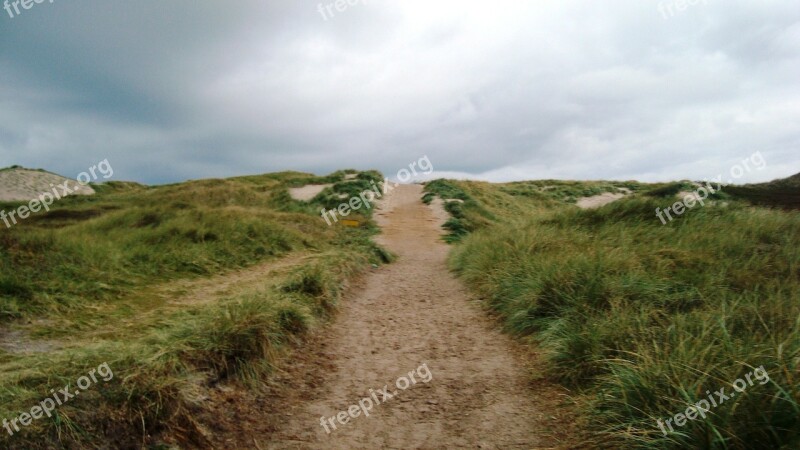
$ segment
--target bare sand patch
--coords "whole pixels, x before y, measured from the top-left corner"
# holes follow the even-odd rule
[[[289,193],[292,198],[296,200],[303,201],[310,201],[320,193],[326,188],[333,186],[333,184],[313,184],[297,188],[290,188]]]
[[[16,202],[17,201],[27,202],[38,197],[40,194],[48,192],[52,193],[54,189],[66,182],[68,187],[74,192],[70,195],[93,195],[95,192],[89,185],[83,186],[75,180],[66,178],[52,173],[22,168],[14,168],[0,171],[0,201]],[[61,195],[60,187],[57,192]]]
[[[612,193],[609,192],[590,197],[585,197],[578,199],[577,204],[578,207],[584,209],[591,209],[598,208],[615,201],[625,197],[625,193]]]

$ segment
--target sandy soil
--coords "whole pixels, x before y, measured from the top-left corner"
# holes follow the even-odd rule
[[[0,171],[0,201],[22,201],[26,202],[38,197],[41,193],[52,192],[53,187],[61,185],[68,180],[68,187],[74,191],[73,195],[91,195],[96,192],[89,186],[82,186],[75,180],[71,180],[55,174],[20,168]],[[63,192],[59,189],[59,195]]]
[[[59,343],[52,341],[31,339],[28,333],[23,330],[11,330],[4,327],[0,327],[0,349],[9,353],[25,354],[38,353],[43,353],[51,351],[59,347]]]
[[[333,186],[333,184],[320,184],[316,185],[308,185],[298,188],[290,188],[289,193],[292,198],[296,200],[303,201],[310,201],[327,187]]]
[[[374,270],[348,295],[335,322],[314,338],[310,351],[300,351],[288,359],[292,362],[272,383],[292,385],[266,401],[277,411],[268,417],[247,416],[247,406],[241,403],[231,422],[257,433],[245,435],[240,431],[216,436],[214,446],[227,447],[248,446],[263,449],[349,449],[406,448],[431,449],[473,448],[551,448],[558,445],[564,431],[561,403],[564,393],[542,381],[534,383],[525,362],[537,359],[495,328],[497,324],[471,300],[469,293],[445,266],[449,247],[440,240],[440,225],[448,217],[437,201],[430,208],[421,202],[422,186],[409,185],[397,187],[381,206],[376,219],[384,230],[378,241],[400,256],[396,262]],[[380,391],[386,384],[397,396],[373,407],[370,417],[358,416],[328,435],[320,423],[320,417],[331,417],[369,396],[370,389]],[[425,363],[433,378],[402,391],[394,385],[397,379]]]
[[[585,197],[578,199],[577,206],[583,209],[589,209],[598,208],[615,201],[625,197],[625,194],[621,193],[611,193],[607,192],[602,194],[590,197]]]

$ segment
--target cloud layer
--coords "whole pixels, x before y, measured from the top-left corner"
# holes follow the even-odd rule
[[[45,167],[69,176],[108,157],[116,171],[115,178],[154,183],[285,170],[325,173],[342,168],[377,168],[390,175],[426,154],[441,173],[493,180],[546,178],[658,180],[713,177],[759,150],[767,160],[767,169],[748,174],[740,181],[761,181],[800,172],[800,6],[794,1],[701,0],[680,10],[677,2],[615,1],[514,2],[353,0],[343,12],[318,1],[89,1],[42,3],[14,17],[0,16],[0,164]]]

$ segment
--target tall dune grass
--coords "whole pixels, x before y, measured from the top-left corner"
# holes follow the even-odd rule
[[[89,369],[107,361],[116,376],[111,382],[94,386],[69,403],[58,407],[53,418],[39,420],[12,437],[0,428],[1,448],[136,448],[158,444],[154,437],[169,432],[190,448],[203,444],[203,433],[196,419],[208,390],[221,381],[231,379],[257,385],[271,372],[279,354],[334,311],[344,285],[369,263],[388,262],[392,256],[369,240],[375,228],[328,227],[318,215],[322,200],[301,203],[288,197],[287,187],[326,182],[344,183],[344,171],[323,177],[294,173],[271,174],[222,180],[204,180],[150,188],[136,184],[118,183],[97,186],[97,196],[63,199],[48,213],[38,214],[8,230],[0,228],[0,330],[21,328],[25,339],[57,339],[64,346],[45,353],[13,353],[0,350],[0,419],[10,420],[34,406],[52,390],[72,384]],[[250,285],[238,285],[210,301],[173,305],[153,288],[170,282],[190,280],[284,257],[294,252],[304,255],[284,273],[265,277]]]
[[[644,448],[763,449],[800,447],[800,219],[799,214],[746,207],[738,203],[717,203],[691,211],[667,226],[654,218],[655,207],[663,207],[663,199],[636,197],[593,210],[531,202],[528,214],[519,214],[517,202],[512,207],[481,203],[501,219],[471,234],[452,252],[452,267],[481,295],[487,306],[499,315],[510,333],[536,341],[545,351],[548,375],[577,391],[597,447]],[[656,421],[671,418],[723,386],[730,392],[732,382],[762,365],[769,375],[770,383],[754,385],[700,418],[663,435]],[[454,183],[473,198],[496,196],[502,187],[464,183]]]

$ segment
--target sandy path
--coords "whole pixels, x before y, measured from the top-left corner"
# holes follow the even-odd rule
[[[382,206],[377,218],[383,229],[379,241],[399,256],[397,261],[374,271],[363,280],[362,286],[345,299],[335,323],[327,329],[316,355],[306,355],[302,371],[287,374],[297,382],[298,378],[313,379],[307,392],[291,406],[281,406],[281,418],[274,422],[275,432],[255,438],[260,448],[280,449],[291,448],[334,449],[421,448],[429,449],[476,448],[549,448],[556,445],[553,432],[559,392],[552,388],[533,385],[525,368],[521,349],[507,337],[495,329],[495,322],[470,301],[468,293],[446,268],[447,245],[440,241],[440,225],[447,216],[441,209],[421,204],[422,186],[399,186]],[[360,415],[328,434],[320,423],[320,417],[331,417],[387,385],[397,396],[372,408],[370,417]],[[397,379],[424,364],[429,368],[433,378],[426,384],[417,376],[417,384],[401,392],[395,385]]]

